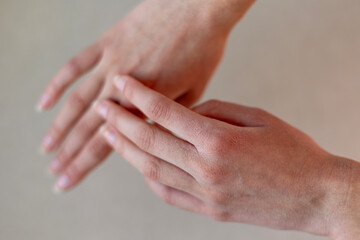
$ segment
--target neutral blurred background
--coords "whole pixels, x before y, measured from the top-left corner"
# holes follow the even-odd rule
[[[0,0],[0,225],[0,239],[8,240],[33,239],[88,239],[135,239],[194,239],[198,240],[227,239],[267,240],[284,239],[312,240],[325,238],[312,236],[304,233],[278,231],[235,223],[221,223],[165,205],[147,188],[141,175],[117,155],[113,155],[75,190],[63,195],[54,195],[51,190],[55,179],[46,175],[45,169],[51,157],[40,156],[37,152],[41,138],[58,109],[44,114],[34,113],[34,106],[46,83],[66,60],[92,42],[103,32],[120,19],[140,1],[125,0],[34,0],[30,1],[16,0]],[[360,108],[360,27],[360,0],[264,0],[257,2],[232,33],[224,59],[203,99],[215,98],[263,108],[282,118],[311,135],[319,144],[331,152],[355,159],[360,159]]]

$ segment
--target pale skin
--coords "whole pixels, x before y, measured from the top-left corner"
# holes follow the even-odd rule
[[[90,107],[95,100],[105,98],[113,99],[125,106],[129,106],[119,93],[113,89],[111,79],[117,74],[128,74],[135,77],[147,85],[168,97],[186,106],[190,106],[199,98],[221,58],[227,38],[234,24],[242,17],[253,1],[241,1],[235,8],[230,1],[228,6],[219,1],[191,1],[148,0],[143,2],[128,15],[103,35],[99,40],[69,61],[48,84],[38,104],[38,110],[42,111],[47,110],[54,106],[69,86],[85,73],[90,71],[89,76],[71,93],[50,127],[42,143],[41,148],[43,152],[48,153],[60,148],[49,168],[52,173],[58,174],[65,170],[68,166],[76,162],[89,161],[95,166],[107,157],[112,150],[97,132],[103,121]],[[221,6],[228,9],[229,15],[219,16],[218,11]],[[236,8],[236,15],[231,14]]]
[[[116,86],[125,98],[156,124],[151,124],[110,100],[101,100],[94,105],[95,111],[108,122],[100,132],[110,145],[125,159],[143,174],[151,189],[166,202],[177,207],[205,215],[220,221],[232,221],[260,225],[278,229],[287,229],[303,231],[315,234],[329,236],[335,239],[358,239],[360,234],[358,226],[360,217],[357,199],[359,195],[360,173],[359,163],[330,154],[318,146],[310,137],[274,116],[260,109],[212,100],[204,103],[190,110],[160,94],[128,76],[114,78]],[[80,179],[71,171],[65,173],[69,180],[66,188],[70,188]]]
[[[67,88],[82,75],[91,70],[89,77],[72,93],[52,125],[42,144],[43,152],[51,152],[61,147],[48,170],[60,176],[56,186],[58,190],[65,191],[75,187],[90,172],[107,157],[113,148],[143,174],[152,190],[169,204],[223,221],[243,222],[279,229],[291,229],[329,236],[335,239],[358,239],[360,218],[358,213],[359,179],[360,169],[357,162],[330,154],[321,148],[308,136],[277,118],[262,110],[216,101],[209,101],[191,110],[183,106],[189,106],[199,98],[221,58],[228,35],[236,22],[242,17],[253,1],[230,0],[216,1],[183,1],[147,0],[102,36],[98,41],[68,62],[48,85],[38,106],[42,111],[53,107]],[[141,115],[130,112],[121,106],[139,110],[156,124],[148,124]],[[137,77],[137,82],[129,76],[118,78],[125,74]],[[120,80],[116,89],[114,79]],[[92,102],[100,99],[96,104],[91,107]]]

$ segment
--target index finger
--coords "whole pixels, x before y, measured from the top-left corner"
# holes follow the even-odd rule
[[[56,75],[48,84],[39,101],[37,105],[37,110],[42,111],[46,110],[52,107],[56,104],[67,88],[85,73],[95,66],[99,60],[101,56],[101,48],[99,43],[95,43],[87,48],[67,62],[60,70]]]
[[[127,99],[150,119],[164,127],[190,143],[197,143],[203,136],[203,134],[207,132],[206,129],[207,122],[205,118],[198,114],[173,101],[157,92],[147,87],[138,81],[129,76],[117,76],[113,79],[117,87]]]

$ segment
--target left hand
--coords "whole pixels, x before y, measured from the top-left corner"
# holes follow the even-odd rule
[[[351,178],[356,162],[335,157],[321,148],[308,136],[277,118],[262,110],[218,101],[209,101],[197,107],[192,111],[148,88],[130,77],[117,78],[117,85],[124,97],[158,125],[150,124],[109,100],[101,100],[94,107],[108,123],[102,133],[110,145],[145,176],[150,187],[168,203],[181,208],[209,216],[218,220],[250,223],[280,229],[293,229],[323,235],[335,235],[344,221],[344,209]],[[65,171],[56,185],[64,191],[74,186],[91,170],[91,163],[74,161]]]
[[[104,34],[92,45],[70,60],[49,83],[38,105],[39,110],[47,110],[55,105],[69,86],[77,80],[82,75],[91,70],[89,77],[73,90],[67,99],[51,125],[41,145],[42,151],[48,153],[60,149],[48,168],[53,174],[61,174],[72,161],[81,161],[101,162],[112,150],[99,134],[98,129],[104,122],[90,107],[95,100],[104,98],[116,101],[124,106],[131,107],[112,85],[112,78],[118,74],[127,74],[135,77],[146,85],[186,106],[193,104],[201,95],[220,60],[229,34],[235,24],[243,15],[255,0],[242,0],[235,6],[231,3],[227,4],[223,1],[163,0],[149,0],[143,2]]]

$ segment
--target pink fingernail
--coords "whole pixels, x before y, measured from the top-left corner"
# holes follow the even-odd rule
[[[54,141],[52,137],[50,136],[46,136],[43,140],[42,144],[43,148],[47,151],[51,149],[54,145]]]
[[[57,182],[56,185],[59,189],[59,190],[63,190],[67,188],[70,184],[70,181],[68,177],[69,176],[64,175],[60,176],[60,177]]]
[[[106,118],[108,109],[108,106],[106,104],[102,103],[98,104],[97,103],[97,108],[96,108],[99,114],[104,118]]]
[[[109,143],[112,145],[114,143],[115,139],[115,134],[113,130],[111,129],[107,128],[102,131],[104,131],[103,133],[105,138],[108,142]]]
[[[117,76],[114,78],[114,82],[117,88],[121,91],[123,91],[125,86],[126,80],[127,82],[127,77],[123,76]]]
[[[37,110],[37,111],[41,112],[42,111],[46,108],[50,106],[51,100],[51,99],[49,95],[45,93],[46,94],[43,94],[36,108]]]

